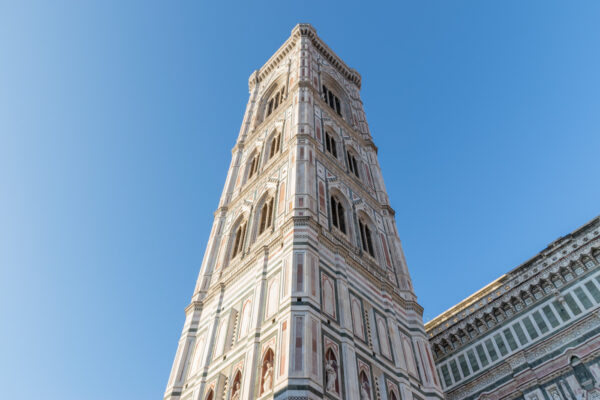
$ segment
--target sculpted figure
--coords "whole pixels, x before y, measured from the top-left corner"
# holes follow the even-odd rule
[[[327,360],[325,368],[326,372],[326,390],[330,392],[337,393],[336,386],[337,376],[337,372],[334,363],[334,361],[330,359],[331,360]]]
[[[266,363],[266,368],[265,373],[263,377],[263,388],[262,386],[263,393],[265,393],[271,389],[272,385],[272,378],[273,370],[272,365],[268,360]]]
[[[362,382],[361,389],[361,400],[370,400],[369,389],[369,385],[367,381],[366,380]]]
[[[233,392],[232,397],[231,395],[231,400],[239,400],[241,391],[240,388],[240,383],[238,382],[236,382]]]

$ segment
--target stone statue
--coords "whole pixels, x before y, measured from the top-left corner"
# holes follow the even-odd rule
[[[263,393],[265,393],[271,389],[272,383],[272,378],[273,370],[272,365],[268,360],[266,363],[266,369],[263,378],[263,385],[262,389]]]
[[[367,381],[365,379],[362,383],[361,388],[361,400],[370,400],[369,389],[369,385]]]
[[[559,393],[558,394],[558,390],[554,389],[556,390],[553,390],[551,394],[552,398],[552,400],[562,400],[562,399]]]
[[[329,392],[337,393],[336,387],[337,377],[337,372],[335,366],[334,361],[330,359],[331,360],[327,360],[325,368],[326,372],[326,390]]]
[[[241,391],[240,389],[240,385],[239,381],[235,383],[234,389],[231,398],[231,400],[239,400]]]

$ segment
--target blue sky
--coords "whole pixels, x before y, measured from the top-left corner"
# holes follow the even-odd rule
[[[600,213],[599,157],[600,143],[600,3],[540,1],[366,2],[279,2],[265,3],[104,1],[100,2],[18,2],[0,3],[0,322],[0,386],[6,399],[150,399],[162,396],[190,298],[247,100],[247,79],[286,39],[296,22],[310,22],[335,52],[363,75],[362,95],[415,287],[428,320]]]

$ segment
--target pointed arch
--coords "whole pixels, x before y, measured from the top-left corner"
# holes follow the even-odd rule
[[[228,259],[233,259],[242,254],[244,246],[247,230],[248,221],[246,216],[243,213],[236,221],[233,225],[230,232],[230,237],[229,250],[228,248],[229,255]]]
[[[205,400],[214,400],[214,393],[213,389],[210,389],[205,397]]]
[[[347,144],[345,154],[349,172],[355,176],[356,178],[361,179],[363,174],[361,170],[361,158],[358,151],[354,147],[352,144]]]
[[[191,375],[195,374],[202,367],[202,363],[205,349],[205,342],[206,342],[204,333],[198,337],[195,347],[192,364],[191,371]]]
[[[350,218],[348,217],[349,213],[350,207],[349,203],[345,196],[338,190],[332,189],[329,200],[330,200],[330,214],[331,218],[332,226],[345,235],[348,235],[350,223],[349,225]]]
[[[276,313],[279,305],[279,275],[271,279],[268,284],[267,289],[266,305],[265,318],[266,319],[270,317]]]
[[[252,300],[248,298],[244,303],[242,307],[241,317],[240,322],[240,326],[238,338],[241,338],[246,336],[249,330],[251,324]]]
[[[362,250],[371,256],[371,257],[376,258],[375,242],[375,238],[376,228],[373,222],[369,216],[363,211],[359,211],[358,213],[359,230],[359,234],[361,246]]]
[[[269,231],[273,227],[274,217],[274,190],[270,189],[262,194],[256,204],[254,218],[253,218],[252,241],[253,242],[262,234]]]
[[[341,143],[341,140],[335,129],[329,125],[324,125],[325,133],[324,137],[325,145],[324,150],[338,160],[338,148]]]
[[[260,153],[257,149],[254,149],[249,155],[246,160],[246,164],[244,176],[244,184],[251,179],[257,174],[259,169]]]
[[[364,328],[364,320],[361,301],[352,295],[351,300],[351,311],[353,326],[353,330],[355,335],[364,340],[365,339]]]
[[[265,164],[275,157],[279,153],[281,149],[282,133],[281,129],[275,129],[271,134],[268,140],[268,153],[268,157],[265,161]]]
[[[351,121],[349,109],[350,109],[350,104],[349,97],[342,85],[339,84],[338,81],[325,71],[321,71],[321,98],[329,107],[332,111],[347,121]]]
[[[259,103],[257,125],[261,123],[275,112],[287,98],[286,83],[284,74],[281,74],[277,77],[276,77],[268,88],[263,94]]]

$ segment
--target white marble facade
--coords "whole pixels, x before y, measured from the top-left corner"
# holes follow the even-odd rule
[[[360,98],[361,76],[345,64],[317,35],[312,25],[300,24],[293,29],[290,37],[260,70],[254,72],[249,79],[250,96],[205,254],[191,303],[187,308],[185,321],[164,399],[216,400],[225,399],[298,399],[401,400],[443,398],[422,320],[422,308],[417,304],[377,158],[377,149],[370,134]]]

